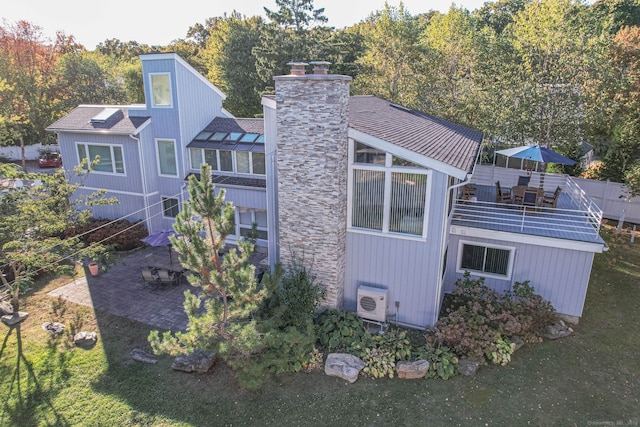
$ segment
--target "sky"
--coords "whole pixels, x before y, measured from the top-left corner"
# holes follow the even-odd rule
[[[25,20],[42,28],[44,37],[53,39],[57,31],[63,31],[67,36],[72,35],[89,50],[93,50],[97,45],[107,39],[116,38],[123,42],[132,41],[150,45],[168,45],[171,41],[185,37],[189,28],[198,22],[204,24],[207,18],[221,16],[234,10],[246,16],[265,16],[263,8],[276,9],[275,0],[178,0],[174,2],[167,2],[135,0],[108,0],[104,1],[70,0],[53,1],[49,0],[6,0],[0,9],[0,18],[7,23],[14,23],[20,20]],[[385,0],[314,0],[315,8],[325,7],[324,15],[328,18],[328,25],[338,28],[350,26],[363,20],[372,12],[383,9]],[[453,3],[448,0],[403,0],[404,7],[413,15],[435,10],[445,13]],[[458,0],[454,3],[471,11],[482,6],[486,0]],[[398,6],[400,0],[388,0],[389,5]]]

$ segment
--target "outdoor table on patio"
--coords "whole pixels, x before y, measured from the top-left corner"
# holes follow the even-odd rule
[[[539,188],[534,187],[522,186],[515,186],[512,188],[512,192],[514,199],[515,204],[519,205],[519,208],[524,208],[529,207],[536,211],[540,208],[543,194],[543,190]],[[524,200],[527,193],[535,193],[535,198],[531,198],[531,195],[529,195],[528,200]]]
[[[523,199],[525,191],[537,192],[538,196],[537,195],[538,198],[542,197],[542,190],[536,187],[522,186],[515,186],[513,187],[512,188],[512,193],[514,197],[514,199],[518,204],[522,204]]]

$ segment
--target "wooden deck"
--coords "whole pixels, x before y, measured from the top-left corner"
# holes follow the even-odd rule
[[[556,209],[523,207],[517,204],[503,203],[496,203],[496,191],[495,186],[477,185],[475,193],[477,201],[457,200],[451,215],[451,225],[469,227],[547,237],[597,243],[604,243],[599,234],[599,228],[601,217],[601,212],[584,206],[577,205],[572,197],[564,191],[560,195]]]

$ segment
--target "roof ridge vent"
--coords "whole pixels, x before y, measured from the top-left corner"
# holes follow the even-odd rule
[[[100,113],[97,114],[97,115],[90,119],[90,123],[95,124],[100,123],[104,123],[116,113],[121,110],[118,108],[113,108],[107,107],[109,108],[103,108]]]

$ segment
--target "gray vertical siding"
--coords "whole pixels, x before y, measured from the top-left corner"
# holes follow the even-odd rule
[[[446,204],[447,175],[442,174],[434,171],[431,176],[430,208],[426,241],[408,240],[381,235],[347,232],[347,260],[344,305],[346,310],[357,310],[357,290],[360,284],[389,289],[389,301],[387,313],[389,321],[395,321],[395,301],[399,301],[398,322],[411,326],[422,327],[433,324],[437,319],[439,304],[439,295],[438,284],[443,260],[442,245],[444,222],[443,208]]]
[[[582,251],[538,246],[528,244],[497,241],[456,235],[450,235],[449,252],[444,288],[448,292],[453,291],[455,282],[463,273],[456,273],[458,244],[461,240],[515,247],[515,255],[511,280],[505,280],[493,278],[485,278],[485,285],[500,292],[508,291],[516,281],[522,282],[529,280],[536,293],[552,303],[557,312],[574,316],[581,316],[588,286],[594,253]]]
[[[274,268],[275,264],[280,258],[279,254],[278,205],[278,185],[277,162],[277,138],[276,111],[275,109],[264,106],[265,151],[266,161],[266,172],[267,188],[266,197],[268,221],[268,231],[269,237],[268,248],[270,267]]]
[[[125,175],[111,174],[90,173],[81,179],[84,186],[98,188],[105,188],[107,184],[109,189],[126,192],[142,193],[141,177],[139,173],[139,153],[136,141],[125,135],[116,135],[89,133],[85,134],[79,133],[59,133],[59,143],[65,169],[69,178],[73,182],[77,182],[73,170],[79,163],[78,155],[76,147],[77,142],[96,144],[106,144],[122,146],[125,166]]]
[[[230,201],[237,207],[241,207],[265,210],[267,209],[266,194],[266,190],[256,190],[245,188],[247,189],[235,187],[228,188],[220,185],[216,185],[216,188],[224,188],[226,192],[225,197],[226,201]]]

